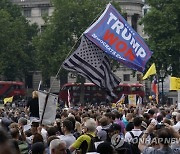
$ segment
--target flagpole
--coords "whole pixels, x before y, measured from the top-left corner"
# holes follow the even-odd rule
[[[42,124],[45,112],[45,110],[46,108],[49,95],[49,92],[48,92],[45,99],[45,102],[42,114],[40,124]]]

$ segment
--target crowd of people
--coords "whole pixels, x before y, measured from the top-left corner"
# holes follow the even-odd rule
[[[55,119],[50,125],[43,125],[39,119],[38,112],[38,98],[37,93],[33,93],[33,99],[23,108],[4,108],[0,109],[0,154],[84,154],[88,153],[111,154],[141,154],[139,153],[148,154],[180,154],[180,111],[177,110],[175,106],[158,106],[151,104],[143,105],[136,107],[131,107],[127,105],[121,105],[117,107],[112,107],[111,104],[107,105],[93,106],[93,105],[81,107],[63,108],[57,108],[57,111]]]

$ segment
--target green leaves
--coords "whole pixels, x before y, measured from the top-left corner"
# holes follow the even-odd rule
[[[14,80],[17,78],[22,79],[25,75],[33,63],[32,59],[30,63],[29,62],[30,58],[29,53],[32,49],[32,44],[30,43],[32,39],[33,36],[37,34],[36,26],[30,26],[26,20],[21,14],[21,12],[19,8],[8,1],[7,0],[4,0],[0,1],[0,74],[4,76],[6,80]]]
[[[180,1],[178,0],[148,0],[147,3],[151,6],[150,10],[143,19],[142,21],[144,25],[144,31],[148,34],[149,38],[148,43],[150,47],[154,53],[151,59],[152,62],[155,62],[157,67],[160,68],[164,66],[167,71],[169,67],[173,68],[169,71],[167,73],[177,77],[180,76],[180,40],[180,8]]]

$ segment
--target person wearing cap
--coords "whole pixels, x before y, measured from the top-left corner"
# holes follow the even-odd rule
[[[31,123],[31,129],[30,127],[31,133],[32,135],[30,137],[26,137],[26,141],[30,144],[32,144],[32,141],[35,134],[37,133],[41,133],[39,132],[38,132],[39,122],[34,119],[33,120]]]
[[[108,130],[107,128],[108,135],[108,139],[106,140],[110,142],[111,141],[111,137],[115,134],[119,134],[120,136],[121,130],[121,126],[119,124],[113,123],[109,128]]]
[[[132,154],[132,151],[129,143],[125,141],[123,137],[119,134],[121,134],[121,126],[115,123],[111,125],[108,130],[108,134],[109,138],[108,142],[111,143],[114,148],[117,152],[118,153],[122,153],[126,151],[126,153],[131,154]]]

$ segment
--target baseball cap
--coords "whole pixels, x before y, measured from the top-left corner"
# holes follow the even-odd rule
[[[39,127],[39,122],[41,122],[37,119],[33,119],[31,123],[31,126],[34,127]]]
[[[151,109],[147,112],[152,115],[156,113],[155,112],[153,109]]]
[[[118,124],[115,123],[113,124],[108,128],[110,129],[106,129],[111,132],[114,131],[118,130],[121,131],[121,126]]]

